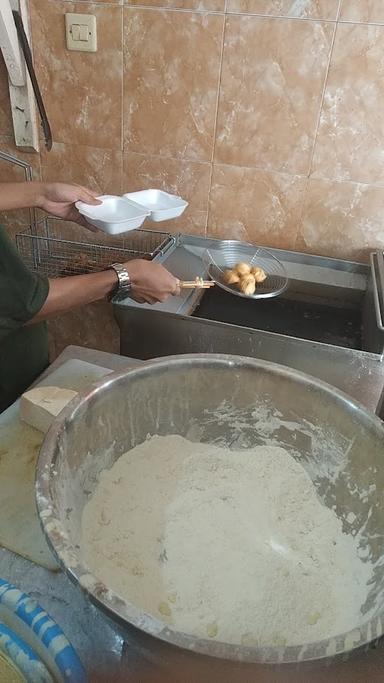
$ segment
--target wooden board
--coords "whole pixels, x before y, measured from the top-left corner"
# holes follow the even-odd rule
[[[59,569],[49,549],[40,526],[35,503],[35,491],[34,484],[36,463],[44,435],[19,420],[19,400],[0,415],[0,545],[36,563],[53,571]],[[80,391],[101,377],[111,372],[111,370],[82,361],[73,359],[68,361],[41,381],[38,386],[51,385]]]
[[[9,91],[15,139],[16,146],[24,151],[33,152],[39,152],[39,130],[34,92],[26,67],[24,57],[21,50],[12,11],[16,10],[20,13],[27,38],[30,44],[29,12],[27,0],[0,0],[0,50],[3,54],[9,77]]]

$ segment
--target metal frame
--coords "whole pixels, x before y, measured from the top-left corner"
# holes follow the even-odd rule
[[[60,220],[47,218],[43,222],[45,229],[45,235],[26,233],[17,233],[16,238],[16,245],[25,263],[32,269],[52,278],[83,274],[93,272],[98,272],[117,262],[124,262],[137,258],[152,260],[162,254],[173,245],[173,239],[170,234],[144,230],[134,231],[112,244],[78,241],[56,237],[54,230],[50,227],[52,223],[60,225]],[[59,228],[58,234],[62,233]]]
[[[371,269],[373,281],[373,292],[375,309],[377,325],[380,330],[384,331],[384,263],[383,252],[374,252],[370,254],[371,265]]]

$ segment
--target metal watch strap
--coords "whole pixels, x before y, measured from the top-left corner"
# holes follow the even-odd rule
[[[116,288],[112,293],[111,298],[118,300],[125,299],[130,294],[132,287],[131,280],[127,268],[123,264],[115,263],[108,266],[116,272],[118,279],[118,284]]]

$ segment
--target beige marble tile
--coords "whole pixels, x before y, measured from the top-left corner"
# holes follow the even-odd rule
[[[384,4],[383,0],[342,0],[340,15],[341,20],[356,22],[371,22],[384,23]]]
[[[330,20],[336,20],[338,11],[339,0],[300,0],[298,3],[297,0],[228,0],[227,9],[228,12],[239,12],[273,16],[295,17],[304,18]]]
[[[0,135],[0,150],[26,163],[30,166],[32,173],[32,179],[36,181],[40,180],[40,155],[37,153],[25,152],[16,147],[14,140],[12,135]],[[23,168],[10,162],[0,159],[0,182],[25,182],[25,172]]]
[[[125,151],[210,162],[212,155],[224,16],[185,12],[126,8],[124,12],[124,137]]]
[[[338,24],[330,71],[326,88],[318,136],[316,142],[312,170],[313,176],[341,180],[347,180],[384,185],[384,90],[383,86],[384,68],[384,27],[368,25]]]
[[[105,4],[109,6],[113,5],[120,6],[124,4],[124,0],[96,0],[96,4]],[[85,4],[89,4],[90,0],[78,0],[77,4],[81,5]],[[73,2],[73,0],[63,0],[64,3]],[[52,1],[53,0],[48,0],[48,1]]]
[[[301,226],[296,246],[300,250],[342,258],[364,261],[368,259],[369,252],[376,248],[384,249],[384,233],[383,226],[384,204],[384,189],[365,185],[346,182],[334,182],[325,180],[311,179],[308,184]]]
[[[13,130],[11,113],[9,96],[8,79],[7,72],[0,49],[0,134],[7,135],[13,135]]]
[[[297,235],[302,207],[305,179],[288,175],[261,171],[254,169],[220,165],[214,167],[211,192],[208,225],[208,234],[217,238],[236,239],[262,245],[284,248],[293,248]]]
[[[84,250],[81,246],[75,245],[61,246],[55,247],[58,255],[62,258],[67,257],[66,261],[72,269],[70,273],[66,272],[65,275],[71,274],[82,274],[84,271],[79,263],[72,260],[80,254],[87,256],[91,262],[91,266],[86,272],[102,270],[111,263],[129,260],[132,253],[123,253],[119,250],[132,250],[138,242],[132,237],[136,234],[130,232],[120,235],[110,235],[101,230],[93,231],[81,226],[76,223],[48,218],[48,233],[51,238],[59,240],[67,240],[85,245]],[[104,247],[116,247],[117,251],[110,252],[103,249]],[[63,267],[56,272],[61,276],[63,275]],[[147,224],[143,227],[148,228],[153,224]],[[99,245],[102,249],[98,249]]]
[[[118,150],[121,148],[122,112],[122,7],[95,4],[63,2],[44,2],[33,0],[32,9],[32,25],[35,65],[51,124],[54,140],[58,142],[93,146]],[[65,22],[64,15],[68,12],[90,13],[96,15],[98,31],[98,51],[94,53],[67,51],[65,43]]]
[[[14,156],[30,165],[32,173],[32,178],[36,181],[40,180],[40,155],[36,153],[26,153],[17,148],[12,136],[0,135],[0,150]],[[22,231],[29,227],[31,219],[30,212],[27,209],[7,212],[0,212],[0,223],[6,225],[9,233],[12,237],[18,232]],[[7,161],[0,159],[0,182],[25,182],[26,178],[25,173],[23,168]]]
[[[54,143],[51,152],[41,151],[42,179],[47,182],[65,182],[83,185],[100,194],[121,194],[122,152],[101,148],[59,143]]]
[[[50,152],[42,152],[42,179],[46,182],[72,182],[88,187],[97,194],[121,194],[122,190],[121,180],[122,168],[122,152],[98,148],[55,143]],[[78,241],[95,242],[108,244],[113,240],[103,232],[92,233],[76,224],[53,222],[52,227],[59,238],[64,238]]]
[[[11,212],[0,212],[0,224],[5,226],[8,234],[12,240],[16,240],[16,235],[20,233],[28,232],[32,220],[28,211],[29,210],[20,210],[22,209]]]
[[[125,4],[133,6],[140,5],[151,6],[149,7],[165,8],[186,9],[204,11],[224,11],[225,7],[225,0],[125,0]]]
[[[63,315],[53,318],[49,323],[50,345],[51,352],[56,358],[69,344],[77,345],[113,353],[119,353],[119,329],[113,315],[112,305],[104,301],[100,301],[69,312]]]
[[[318,118],[322,92],[328,63],[334,24],[286,19],[276,19],[230,16],[227,21],[216,143],[215,162],[255,167],[295,174],[304,174],[308,172]]]
[[[205,163],[146,156],[135,154],[124,154],[123,188],[125,192],[154,188],[161,189],[177,195],[188,201],[189,205],[181,217],[173,220],[156,223],[147,221],[144,227],[161,231],[180,232],[204,235],[207,221],[208,205],[208,197],[211,169],[211,164]]]

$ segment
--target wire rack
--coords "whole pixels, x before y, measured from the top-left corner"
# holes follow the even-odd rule
[[[102,271],[112,263],[119,262],[125,262],[137,258],[152,260],[157,256],[163,253],[173,243],[174,239],[170,234],[162,232],[143,230],[134,231],[112,244],[108,244],[69,240],[56,236],[48,220],[44,222],[46,235],[34,235],[31,231],[16,234],[16,245],[21,256],[28,267],[52,278]],[[57,232],[57,223],[54,228]],[[63,232],[63,228],[59,232]]]

